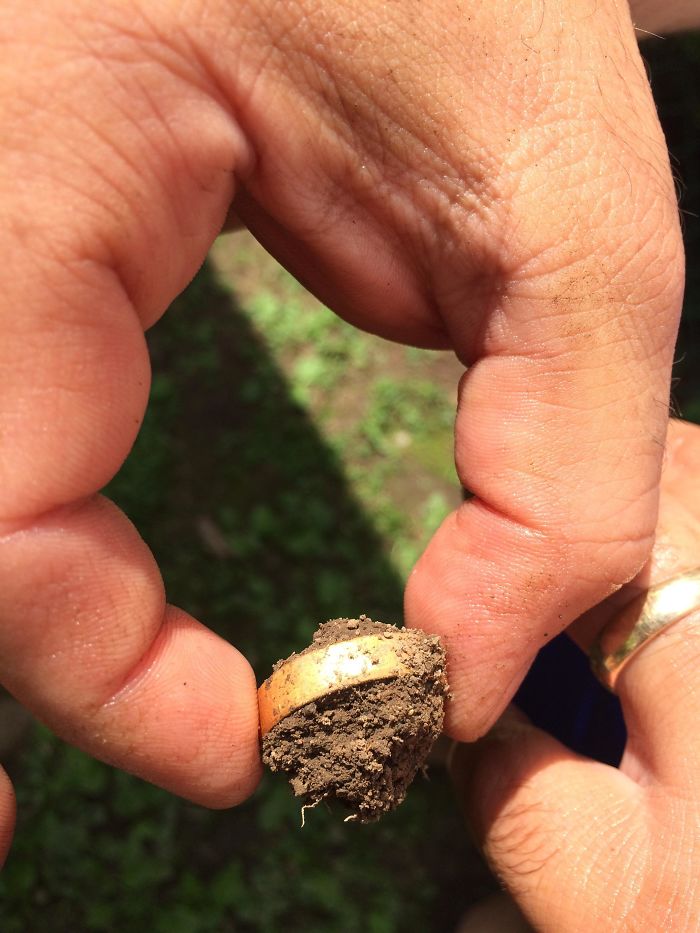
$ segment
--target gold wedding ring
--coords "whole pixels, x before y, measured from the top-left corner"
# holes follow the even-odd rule
[[[390,635],[367,635],[323,647],[291,658],[280,666],[258,689],[258,700],[261,732],[263,736],[275,725],[290,713],[317,699],[345,688],[373,681],[398,677],[411,672],[397,654],[397,643],[403,636],[397,631]]]
[[[599,635],[590,652],[591,665],[594,673],[603,684],[613,692],[621,671],[637,651],[671,625],[685,618],[700,607],[700,567],[680,574],[650,588],[631,601],[605,627]]]

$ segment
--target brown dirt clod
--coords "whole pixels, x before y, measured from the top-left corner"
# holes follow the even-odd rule
[[[323,801],[338,800],[351,811],[348,818],[364,822],[373,822],[402,802],[415,775],[424,765],[434,742],[441,732],[448,689],[445,673],[445,653],[438,638],[413,629],[401,629],[361,616],[357,619],[335,619],[320,625],[311,644],[302,654],[363,635],[379,634],[396,641],[396,651],[409,673],[389,679],[365,683],[332,692],[295,710],[280,721],[263,738],[263,762],[273,770],[286,772],[295,795],[304,797],[304,807],[312,807]],[[276,670],[287,661],[275,664]]]

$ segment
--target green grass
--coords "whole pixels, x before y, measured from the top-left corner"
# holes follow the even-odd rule
[[[262,269],[242,307],[209,264],[150,336],[154,375],[151,404],[134,452],[108,491],[133,519],[159,559],[170,597],[240,647],[263,678],[275,660],[306,644],[319,620],[364,611],[391,622],[401,619],[404,574],[458,492],[451,465],[452,391],[437,389],[425,372],[442,363],[432,354],[404,351],[357,332],[311,301],[292,279],[239,239],[239,249]],[[376,826],[356,827],[318,807],[300,827],[300,807],[282,778],[268,776],[252,800],[231,812],[208,812],[92,760],[38,727],[15,772],[19,807],[18,833],[0,885],[2,933],[135,930],[169,931],[376,931],[449,929],[466,900],[484,890],[485,875],[471,854],[444,775],[436,771],[430,785],[419,780],[402,809]],[[425,467],[412,454],[424,445],[432,449],[432,463]],[[468,869],[474,882],[460,895]]]

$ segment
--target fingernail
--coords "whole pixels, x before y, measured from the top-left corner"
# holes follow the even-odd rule
[[[496,739],[509,738],[515,734],[519,734],[525,729],[531,728],[531,721],[518,707],[513,704],[509,704],[489,731],[484,737],[484,739]]]
[[[531,729],[531,723],[527,716],[512,703],[503,712],[491,729],[483,737],[472,743],[453,742],[447,754],[446,767],[454,788],[456,798],[464,816],[468,833],[477,848],[481,849],[483,840],[478,817],[478,811],[473,804],[472,782],[475,770],[488,745],[495,742],[509,741]]]
[[[531,721],[520,709],[513,704],[509,704],[491,728],[483,737],[472,743],[460,743],[454,740],[448,751],[446,758],[446,766],[449,774],[454,782],[464,782],[476,761],[483,746],[490,741],[504,741],[512,738],[531,728]]]

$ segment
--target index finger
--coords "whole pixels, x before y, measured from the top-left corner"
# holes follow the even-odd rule
[[[242,655],[184,612],[166,606],[161,578],[151,554],[125,516],[94,493],[118,470],[138,431],[148,394],[149,365],[142,327],[155,319],[194,274],[224,218],[233,193],[233,172],[245,163],[246,147],[240,132],[197,67],[176,44],[166,46],[147,22],[98,23],[88,7],[70,24],[39,3],[29,12],[5,8],[3,53],[0,104],[3,150],[0,160],[0,195],[4,214],[0,244],[7,270],[0,296],[0,377],[0,677],[12,692],[60,735],[107,761],[205,804],[227,806],[248,796],[260,774],[254,675]]]

